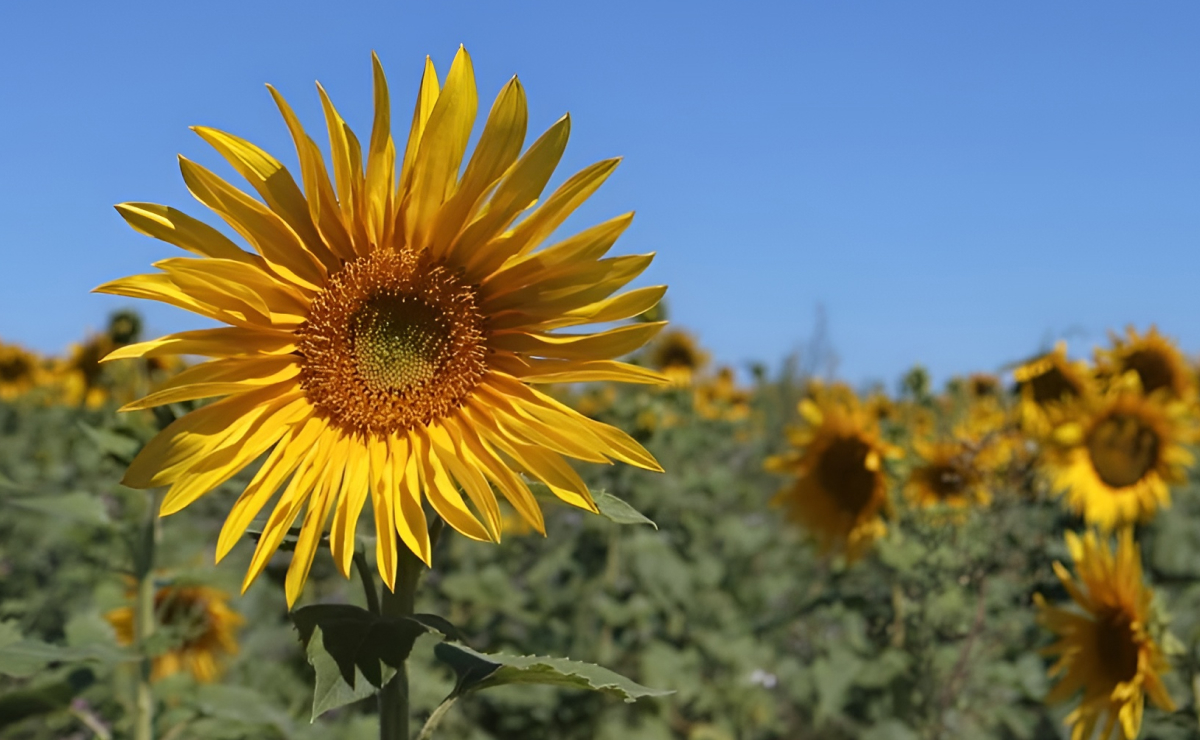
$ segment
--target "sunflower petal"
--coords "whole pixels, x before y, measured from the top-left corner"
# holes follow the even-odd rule
[[[114,207],[132,228],[139,232],[203,256],[251,263],[256,257],[242,249],[214,228],[173,208],[156,204],[131,202],[120,204]]]

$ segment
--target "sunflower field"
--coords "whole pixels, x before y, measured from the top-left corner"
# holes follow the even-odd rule
[[[128,202],[117,209],[136,231],[192,253],[155,261],[156,272],[108,282],[97,291],[164,302],[211,319],[215,327],[146,338],[137,312],[122,311],[60,358],[0,344],[0,738],[7,740],[318,738],[646,740],[904,740],[1200,737],[1200,482],[1193,450],[1200,437],[1199,367],[1155,328],[1115,333],[1086,360],[1058,343],[1002,370],[954,379],[938,390],[917,366],[893,388],[854,388],[820,372],[811,356],[775,368],[714,366],[697,337],[667,320],[663,285],[625,289],[653,255],[606,256],[631,219],[624,215],[564,237],[557,229],[618,165],[605,159],[543,194],[571,130],[566,117],[527,145],[525,92],[515,78],[498,93],[473,151],[469,147],[478,107],[471,59],[462,49],[444,78],[427,62],[410,129],[394,139],[386,77],[376,59],[373,128],[361,144],[321,89],[331,155],[328,162],[280,94],[270,91],[296,146],[300,180],[256,145],[212,128],[195,129],[249,184],[254,196],[186,158],[180,164],[189,191],[233,231],[225,232],[169,206]]]

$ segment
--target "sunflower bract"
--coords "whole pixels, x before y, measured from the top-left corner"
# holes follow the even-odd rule
[[[619,324],[608,330],[565,334],[559,329],[631,319],[659,303],[664,285],[615,293],[647,268],[653,255],[605,257],[632,217],[625,214],[542,248],[544,241],[611,175],[619,160],[602,160],[571,177],[537,205],[566,146],[571,121],[565,116],[525,149],[527,118],[524,90],[515,77],[498,93],[474,152],[467,151],[478,107],[471,58],[460,49],[443,83],[427,59],[408,137],[393,139],[387,82],[374,57],[375,114],[371,134],[362,145],[320,87],[331,154],[329,165],[279,92],[270,89],[296,145],[301,183],[273,156],[244,140],[209,128],[194,129],[246,179],[259,198],[239,190],[199,164],[180,159],[187,188],[254,249],[247,252],[215,229],[168,206],[126,203],[117,208],[134,229],[193,253],[156,262],[159,272],[115,280],[97,291],[162,301],[223,323],[223,327],[178,333],[119,349],[106,359],[188,354],[214,358],[185,371],[127,409],[224,396],[174,422],[144,448],[125,474],[127,486],[169,486],[161,513],[177,512],[265,454],[265,461],[230,512],[218,541],[217,557],[224,557],[280,489],[244,581],[248,587],[298,519],[301,529],[285,584],[289,605],[301,591],[322,533],[331,519],[330,549],[342,573],[349,575],[357,520],[368,499],[374,513],[378,567],[389,588],[395,583],[398,539],[428,564],[431,558],[424,503],[456,530],[476,540],[499,540],[503,524],[494,491],[499,491],[531,527],[544,532],[542,514],[525,478],[541,481],[563,501],[595,511],[588,489],[564,458],[660,469],[652,456],[623,431],[587,418],[533,387],[538,384],[592,381],[663,383],[659,374],[615,360],[651,340],[664,323]]]

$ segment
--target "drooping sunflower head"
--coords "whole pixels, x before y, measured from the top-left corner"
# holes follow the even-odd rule
[[[883,465],[884,458],[895,454],[894,449],[880,439],[877,422],[857,402],[850,404],[829,400],[822,404],[806,399],[800,402],[800,412],[806,424],[789,432],[793,449],[787,453],[767,459],[767,469],[795,476],[793,480],[776,494],[773,503],[784,507],[790,517],[813,535],[823,551],[844,552],[848,560],[855,560],[867,552],[875,540],[887,532],[883,517],[888,508],[888,481]]]
[[[1170,505],[1170,485],[1182,481],[1193,457],[1183,445],[1191,437],[1189,409],[1183,403],[1161,396],[1148,397],[1138,392],[1135,379],[1132,387],[1127,383],[1112,387],[1106,393],[1069,405],[1061,422],[1050,437],[1042,465],[1054,487],[1064,493],[1067,505],[1089,523],[1107,531],[1122,525],[1148,520],[1160,509]]]
[[[1160,391],[1178,399],[1188,400],[1195,396],[1195,378],[1187,360],[1179,350],[1174,342],[1160,334],[1154,325],[1145,335],[1141,335],[1130,325],[1124,337],[1114,333],[1110,334],[1111,348],[1096,350],[1096,360],[1099,376],[1111,380],[1127,373],[1136,373],[1145,394],[1151,394]]]
[[[0,399],[11,400],[31,390],[44,382],[43,360],[35,354],[17,345],[0,343]]]
[[[1043,433],[1053,424],[1061,405],[1089,394],[1092,390],[1093,380],[1086,363],[1068,360],[1065,342],[1059,341],[1052,351],[1026,362],[1013,370],[1013,377],[1016,382],[1020,396],[1018,414],[1023,427],[1033,433]]]
[[[910,473],[905,488],[906,495],[911,502],[922,507],[947,506],[957,508],[964,508],[971,505],[987,506],[992,500],[991,487],[995,455],[990,442],[974,443],[963,440],[948,440],[936,442],[917,441],[914,446],[919,462]]]
[[[691,385],[696,375],[704,368],[708,361],[708,355],[700,347],[698,342],[694,336],[684,330],[671,330],[663,333],[650,348],[650,365],[671,378],[675,385],[684,386]]]
[[[260,510],[282,489],[255,551],[245,586],[256,577],[296,520],[304,515],[286,586],[289,604],[297,598],[329,520],[331,552],[343,574],[349,575],[356,522],[370,499],[376,528],[376,561],[386,584],[394,584],[399,541],[427,563],[431,560],[425,505],[456,530],[477,540],[499,540],[502,526],[496,491],[538,532],[544,523],[525,477],[539,480],[565,502],[596,511],[586,486],[565,458],[605,463],[617,460],[652,470],[661,468],[635,440],[611,426],[589,419],[537,388],[539,384],[598,382],[666,383],[662,374],[616,360],[646,344],[662,327],[662,322],[626,323],[659,303],[665,285],[618,292],[648,266],[653,255],[605,256],[633,218],[628,213],[543,247],[548,238],[616,169],[615,158],[587,167],[541,198],[566,145],[571,120],[564,116],[526,149],[527,112],[523,87],[514,77],[498,94],[472,154],[467,156],[478,105],[471,58],[460,49],[443,83],[427,59],[408,137],[393,140],[388,86],[378,59],[374,61],[375,114],[370,137],[363,146],[318,86],[330,139],[331,167],[280,94],[270,89],[296,146],[301,184],[275,158],[247,141],[214,129],[195,128],[249,183],[257,199],[195,163],[181,159],[182,175],[193,196],[223,219],[254,250],[247,251],[217,230],[168,206],[127,203],[117,209],[136,230],[196,254],[156,262],[159,272],[116,280],[97,288],[101,292],[160,300],[226,324],[220,328],[183,332],[116,350],[107,359],[189,354],[215,358],[177,374],[128,410],[202,398],[226,397],[177,420],[142,450],[124,479],[134,487],[170,486],[161,511],[175,513],[263,455],[266,459],[229,516],[218,541],[218,558],[224,557]]]
[[[155,622],[170,633],[174,643],[170,649],[153,658],[151,680],[158,680],[187,669],[200,683],[212,683],[221,675],[223,658],[238,653],[237,630],[244,622],[244,618],[228,606],[229,595],[221,590],[204,586],[164,586],[155,593]],[[115,629],[119,645],[131,645],[135,640],[134,607],[122,607],[106,614],[106,618]]]
[[[1081,693],[1079,706],[1065,718],[1074,738],[1092,738],[1097,727],[1101,727],[1099,738],[1110,739],[1115,729],[1123,740],[1133,740],[1139,733],[1146,695],[1159,707],[1173,712],[1173,702],[1160,678],[1171,668],[1150,628],[1154,622],[1151,611],[1152,591],[1144,582],[1139,551],[1129,527],[1120,531],[1115,549],[1091,531],[1081,537],[1070,531],[1066,536],[1077,574],[1075,579],[1061,563],[1055,563],[1055,571],[1074,601],[1075,609],[1049,606],[1040,594],[1035,595],[1041,623],[1058,637],[1044,652],[1058,659],[1049,672],[1060,680],[1047,696],[1046,703],[1062,703]]]

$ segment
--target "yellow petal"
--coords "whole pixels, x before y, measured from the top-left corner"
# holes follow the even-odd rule
[[[259,386],[280,384],[299,375],[300,369],[297,357],[289,355],[237,358],[207,362],[184,370],[167,381],[152,393],[143,398],[122,407],[121,411],[147,409],[166,404],[243,392]]]
[[[427,428],[432,450],[461,487],[466,492],[478,511],[483,512],[485,523],[492,540],[499,542],[502,527],[500,511],[496,500],[486,480],[476,467],[464,461],[461,451],[444,427],[438,424],[432,424]]]
[[[114,207],[130,226],[139,232],[203,256],[251,263],[256,257],[243,250],[215,229],[171,207],[148,203],[124,203]]]
[[[356,137],[334,107],[324,88],[318,83],[317,88],[321,99],[328,130],[338,200],[343,222],[347,226],[355,253],[360,256],[369,255],[371,246],[362,216],[364,192],[361,148]]]
[[[309,573],[323,532],[342,480],[350,439],[339,435],[333,443],[326,468],[322,471],[319,485],[309,501],[308,507],[286,577],[285,588],[288,607],[292,608],[299,596]]]
[[[509,372],[528,383],[561,383],[602,382],[606,381],[643,384],[664,385],[671,383],[671,379],[651,369],[611,360],[573,361],[529,359],[522,372]]]
[[[507,246],[516,255],[526,254],[534,249],[559,226],[589,197],[595,192],[619,165],[620,159],[614,158],[591,165],[568,179],[538,208],[514,228]]]
[[[391,136],[390,103],[386,79],[377,55],[373,51],[372,56],[374,91],[374,120],[368,151],[365,185],[368,226],[375,243],[381,245],[390,243],[390,232],[392,228],[392,202],[395,177],[395,147]]]
[[[229,357],[258,352],[266,354],[289,354],[296,350],[293,333],[258,328],[222,327],[220,328],[187,331],[167,335],[157,339],[123,346],[108,354],[102,361],[106,362],[123,359],[180,355],[195,355],[211,357]]]
[[[368,495],[370,468],[369,458],[361,439],[356,439],[349,449],[346,471],[338,497],[333,523],[330,534],[330,549],[336,564],[344,577],[349,577],[355,546],[355,535],[357,523]]]
[[[305,190],[305,200],[311,218],[331,252],[342,260],[349,261],[355,259],[355,253],[348,233],[341,219],[340,209],[319,148],[307,133],[282,95],[274,87],[267,85],[295,143]],[[337,268],[330,267],[331,273]]]
[[[397,486],[398,506],[394,508],[395,528],[401,539],[411,551],[417,555],[427,566],[431,566],[431,546],[421,497],[420,476],[418,461],[411,451],[411,447],[407,435],[394,435],[389,439],[390,455],[393,465],[393,478]]]
[[[627,354],[641,347],[663,328],[666,322],[654,322],[623,326],[593,334],[567,335],[537,334],[518,332],[493,335],[489,344],[499,349],[525,353],[535,357],[580,360],[610,359]]]
[[[437,209],[454,193],[461,163],[466,150],[477,110],[478,103],[472,63],[465,49],[460,46],[422,135],[402,210],[406,243],[418,250],[426,247]]]
[[[373,436],[368,441],[368,448],[370,467],[371,492],[376,533],[376,563],[384,584],[390,590],[394,591],[397,568],[398,555],[394,525],[394,506],[397,498],[392,466],[389,456],[388,442],[382,438]]]
[[[457,430],[456,438],[463,442],[462,450],[468,461],[474,463],[499,490],[523,518],[540,533],[545,534],[544,520],[539,506],[525,482],[508,467],[488,444],[476,435],[471,421],[460,423],[459,419],[451,418],[446,421]]]
[[[424,429],[417,427],[410,431],[410,443],[413,455],[416,459],[421,473],[423,486],[426,496],[436,512],[452,527],[467,537],[481,541],[492,541],[489,532],[481,525],[457,491],[445,469],[432,449]]]
[[[436,71],[431,59],[427,55],[425,62],[405,151],[402,167],[400,192],[405,193],[409,191],[416,159],[422,137],[428,120],[440,95],[440,85]]]
[[[305,197],[287,169],[276,159],[255,145],[240,138],[212,128],[196,126],[191,129],[213,147],[245,178],[264,200],[269,208],[283,220],[304,243],[309,252],[322,262],[327,271],[336,271],[341,263],[328,249],[313,222]]]

